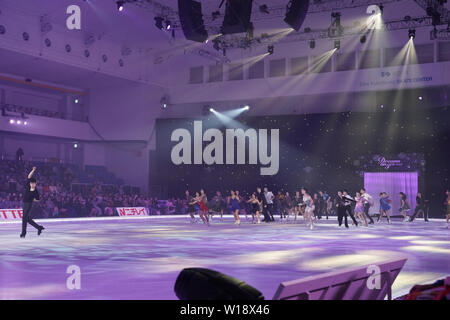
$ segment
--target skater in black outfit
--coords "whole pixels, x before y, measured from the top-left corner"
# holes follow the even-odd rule
[[[413,216],[412,215],[409,219],[409,222],[411,222],[421,213],[423,213],[424,219],[424,221],[428,222],[428,213],[427,200],[424,200],[421,193],[419,192],[416,197],[416,207]]]
[[[339,227],[342,225],[343,219],[344,219],[346,229],[347,228],[349,228],[348,224],[346,211],[345,204],[345,200],[341,191],[338,191],[338,195],[335,199],[335,205],[337,209],[337,211]]]
[[[258,200],[260,204],[260,210],[259,210],[264,216],[263,222],[269,222],[270,219],[267,214],[267,202],[266,198],[262,192],[260,187],[256,188],[256,197]]]
[[[34,222],[34,221],[31,217],[31,213],[32,205],[34,201],[39,201],[40,197],[39,198],[39,193],[36,187],[36,179],[32,177],[35,171],[36,171],[36,167],[33,167],[32,171],[29,174],[26,183],[23,198],[23,205],[22,228],[22,232],[20,235],[21,238],[25,238],[27,226],[27,222],[38,230],[38,235],[40,235],[45,228],[41,226]]]
[[[358,223],[355,218],[352,211],[351,202],[357,202],[349,195],[347,190],[343,190],[343,196],[345,208],[345,210],[351,218],[353,222],[354,225],[358,226]]]
[[[370,220],[369,224],[374,224],[374,220],[372,218],[369,214],[370,206],[371,208],[374,204],[374,201],[372,197],[372,196],[367,193],[365,188],[361,188],[360,191],[361,196],[366,200],[364,204],[364,212],[365,216]]]

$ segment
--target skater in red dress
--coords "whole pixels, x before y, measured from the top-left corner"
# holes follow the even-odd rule
[[[207,197],[203,189],[201,189],[200,192],[199,202],[200,212],[200,216],[205,224],[209,225],[209,220],[208,213],[209,209],[206,203],[207,203]]]

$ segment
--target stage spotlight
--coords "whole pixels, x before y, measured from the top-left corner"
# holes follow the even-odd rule
[[[19,121],[18,119],[17,124],[19,124],[20,126],[21,122],[20,119]]]
[[[247,105],[242,108],[245,110],[249,110],[250,108],[251,107]]]
[[[274,53],[274,46],[273,45],[269,45],[267,50],[270,56],[271,55]]]
[[[210,112],[214,112],[215,110],[212,108],[209,109]]]
[[[338,50],[339,48],[340,50],[340,40],[334,40],[334,49]]]
[[[174,290],[177,297],[181,300],[264,300],[264,296],[261,292],[240,280],[213,270],[202,268],[186,268],[181,271],[176,280]]]
[[[171,26],[171,24],[170,20],[166,20],[165,22],[166,26],[166,29],[169,30],[170,30]]]
[[[14,124],[15,122],[15,120],[11,119],[9,121],[10,124]]]
[[[264,5],[260,5],[259,7],[259,11],[263,13],[268,14],[270,13],[268,9],[268,7],[265,3]]]
[[[25,120],[24,125],[27,125],[29,123],[26,121]]]
[[[362,44],[366,42],[366,36],[364,35],[363,34],[360,38],[360,43]]]
[[[415,34],[416,30],[414,29],[409,29],[408,31],[408,35],[409,39],[413,39],[412,40],[415,38]]]
[[[76,99],[74,100],[75,104],[78,104],[80,102],[78,101],[80,100]]]
[[[423,100],[423,97],[421,96],[418,97],[419,100]]]
[[[160,105],[161,105],[163,109],[167,109],[169,102],[170,99],[168,95],[165,95],[161,97],[160,101]]]
[[[165,20],[161,17],[156,17],[154,18],[155,22],[155,26],[160,30],[164,29],[163,28],[163,20]]]
[[[75,142],[73,146],[76,150],[78,148],[78,144],[76,143]]]
[[[310,39],[309,44],[310,49],[314,49],[315,47],[315,40],[311,40]]]
[[[121,12],[124,10],[124,4],[125,2],[120,0],[116,2],[117,4],[118,11]]]

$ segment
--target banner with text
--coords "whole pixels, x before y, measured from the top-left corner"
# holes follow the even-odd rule
[[[0,222],[7,221],[13,221],[22,219],[23,211],[22,209],[0,209]]]
[[[148,208],[142,207],[117,207],[116,209],[119,216],[123,217],[136,216],[148,216],[149,214]]]

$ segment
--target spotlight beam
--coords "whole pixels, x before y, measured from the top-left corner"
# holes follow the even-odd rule
[[[230,128],[243,127],[244,125],[238,121],[234,119],[242,113],[250,109],[248,108],[251,108],[247,105],[242,107],[235,109],[222,112],[218,112],[218,111],[212,108],[210,110],[225,126]]]
[[[428,16],[418,16],[407,20],[403,19],[383,20],[381,16],[375,17],[364,17],[364,19],[369,19],[369,25],[366,24],[362,27],[359,25],[344,26],[344,33],[339,37],[341,40],[356,35],[363,35],[372,29],[376,25],[375,31],[382,32],[431,26],[432,26],[432,19]],[[234,37],[226,40],[225,42],[228,49],[236,49],[243,48],[242,44],[245,43],[247,47],[250,46],[266,46],[275,43],[287,43],[305,41],[324,39],[329,39],[328,28],[326,29],[316,29],[309,32],[298,32],[285,34],[277,39],[273,34],[263,37],[255,37],[251,39],[248,39],[244,37]]]

